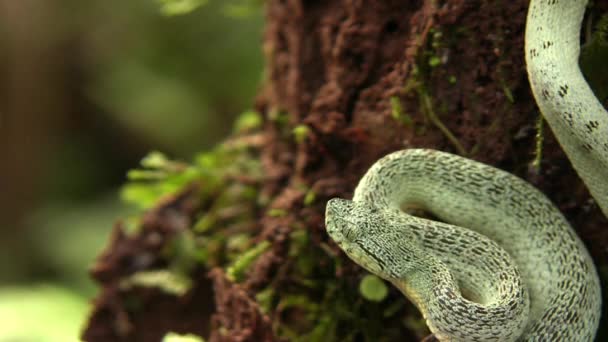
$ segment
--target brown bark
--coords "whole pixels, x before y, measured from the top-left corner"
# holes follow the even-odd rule
[[[212,341],[244,341],[277,340],[271,325],[282,318],[276,311],[264,315],[255,300],[255,293],[281,277],[290,258],[288,237],[296,225],[306,227],[314,247],[330,246],[329,250],[341,255],[328,241],[324,231],[323,216],[325,202],[332,197],[349,197],[362,173],[377,159],[388,152],[409,147],[426,147],[465,154],[470,158],[497,166],[530,181],[551,198],[567,217],[589,248],[598,265],[606,265],[608,237],[607,223],[550,132],[546,128],[540,172],[530,167],[535,151],[535,125],[539,114],[530,91],[524,66],[523,37],[528,1],[413,1],[393,0],[371,1],[353,0],[331,1],[271,0],[266,3],[267,25],[264,41],[268,77],[255,107],[265,115],[265,145],[260,151],[266,177],[261,191],[273,200],[268,207],[282,209],[288,214],[280,217],[260,216],[258,240],[271,240],[272,248],[257,261],[242,284],[230,284],[219,269],[212,273],[216,304],[210,332]],[[104,335],[105,340],[143,340],[143,336],[159,336],[170,327],[197,326],[188,320],[203,317],[180,315],[179,310],[204,310],[191,297],[166,306],[173,314],[161,325],[152,325],[142,317],[129,317],[129,332],[121,335],[116,329],[116,316],[100,314],[101,307],[109,313],[124,312],[122,303],[111,282],[102,281],[103,289],[85,335],[90,342],[104,340],[92,331],[114,332]],[[360,269],[344,258],[345,266],[337,270],[335,276],[356,279]],[[297,144],[290,136],[291,129],[305,124],[310,130],[303,142]],[[116,238],[100,260],[120,251],[127,242]],[[115,277],[125,271],[124,264],[104,264],[104,270]],[[313,205],[304,205],[303,183],[317,195]],[[398,98],[402,107],[401,119],[394,119],[390,97]],[[455,138],[451,140],[430,117],[433,112]],[[137,291],[131,294],[156,306],[162,300],[157,297],[144,297]],[[287,113],[288,123],[280,126],[273,117],[282,112]],[[608,7],[605,1],[597,4],[593,11],[599,13]],[[413,338],[417,333],[402,328],[402,336]],[[203,321],[198,321],[199,326],[191,331],[202,332]],[[200,296],[203,287],[194,290],[192,297]],[[101,260],[94,272],[99,275]],[[139,245],[130,237],[129,244]],[[412,122],[404,123],[403,115]],[[198,277],[201,284],[209,281]],[[156,315],[147,311],[146,317]]]

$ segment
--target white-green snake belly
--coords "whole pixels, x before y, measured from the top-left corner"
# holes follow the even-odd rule
[[[328,202],[326,212],[326,231],[351,259],[371,272],[393,283],[419,308],[432,332],[442,341],[593,341],[601,313],[601,294],[598,276],[587,250],[558,209],[540,192],[524,181],[504,171],[455,155],[427,149],[410,149],[393,153],[381,159],[370,168],[358,184],[352,201],[333,199]],[[578,68],[579,32],[586,1],[532,0],[529,10],[526,37],[526,55],[529,77],[539,107],[581,177],[604,212],[608,214],[608,115],[587,85]],[[403,206],[423,208],[449,224],[416,217],[403,212]]]

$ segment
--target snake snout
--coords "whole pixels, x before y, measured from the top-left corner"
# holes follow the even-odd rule
[[[333,198],[327,202],[326,211],[326,222],[333,220],[337,218],[343,219],[349,216],[353,209],[353,202],[348,200],[337,198]]]

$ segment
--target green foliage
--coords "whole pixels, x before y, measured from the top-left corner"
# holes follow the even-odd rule
[[[183,15],[187,14],[208,3],[210,0],[157,0],[160,6],[161,13],[167,16]],[[229,1],[223,4],[223,12],[226,16],[238,18],[249,17],[259,10],[263,1],[261,0],[241,0],[237,1]]]
[[[443,47],[443,42],[442,40],[443,36],[442,32],[435,28],[431,28],[430,31],[431,37],[430,41],[430,45],[431,49],[430,49],[425,52],[429,67],[434,68],[444,63],[438,54]]]
[[[383,326],[388,322],[396,323],[403,312],[404,302],[402,295],[387,308],[385,304],[374,301],[367,301],[358,288],[351,283],[347,277],[335,277],[342,267],[342,256],[337,254],[328,246],[324,244],[317,245],[311,243],[313,233],[299,223],[293,223],[293,229],[289,237],[288,257],[268,286],[257,293],[256,299],[264,311],[272,314],[276,322],[273,326],[277,335],[290,341],[301,342],[348,341],[386,341],[397,340],[403,336],[400,328],[387,329]],[[388,288],[380,279],[378,285],[373,279],[367,278],[364,291],[370,293],[372,298],[387,298]],[[377,317],[384,317],[379,321]],[[399,323],[392,326],[399,327]]]
[[[262,125],[263,121],[262,116],[258,112],[251,110],[245,112],[238,117],[234,126],[234,132],[241,133],[257,129]]]
[[[231,266],[227,268],[226,273],[229,280],[236,282],[238,282],[242,280],[249,266],[262,254],[270,248],[270,244],[268,241],[264,241],[257,245],[256,245],[238,257]]]
[[[288,212],[286,210],[278,208],[271,208],[267,213],[268,216],[273,217],[282,217],[287,216]]]
[[[84,11],[88,16],[81,20],[94,29],[81,35],[94,38],[95,61],[89,62],[96,67],[88,72],[95,81],[86,88],[86,95],[117,124],[134,136],[154,146],[158,146],[178,157],[189,157],[228,135],[230,124],[240,112],[250,106],[262,77],[263,63],[260,41],[263,19],[260,2],[250,0],[163,0],[124,1],[112,0],[97,0],[98,4],[78,10],[79,18]],[[205,5],[187,15],[167,17],[158,14],[165,1],[167,6],[187,9],[199,3]],[[236,19],[225,16],[226,8],[231,6],[248,6],[250,15]],[[99,22],[100,13],[113,13],[105,21]],[[125,32],[117,39],[116,32]],[[109,29],[96,30],[96,26]]]
[[[163,338],[162,342],[205,342],[205,339],[197,335],[191,334],[179,334],[172,332],[168,332]]]
[[[288,113],[282,111],[276,110],[272,110],[268,112],[268,119],[274,122],[281,127],[283,127],[287,126],[289,119],[289,117]]]
[[[269,313],[272,307],[272,303],[274,299],[275,295],[275,293],[273,289],[269,287],[257,293],[255,297],[263,312],[267,314]]]
[[[155,287],[169,294],[180,296],[187,292],[191,286],[191,280],[184,275],[166,270],[155,270],[151,271],[143,271],[135,273],[124,279],[122,279],[120,285],[122,289],[128,289],[135,286],[144,287]]]
[[[543,150],[544,136],[544,118],[540,114],[537,119],[536,125],[535,146],[535,150],[534,159],[531,164],[532,169],[537,173],[535,174],[540,174],[541,165],[543,154],[542,155]]]
[[[235,136],[207,152],[199,153],[191,163],[170,160],[166,155],[155,151],[148,154],[141,162],[141,168],[128,171],[129,182],[125,184],[122,191],[123,199],[141,209],[147,209],[162,202],[161,197],[177,194],[187,189],[194,189],[200,200],[202,209],[190,229],[179,232],[168,241],[161,252],[168,265],[165,269],[139,272],[123,280],[121,286],[126,287],[139,286],[156,287],[178,296],[183,294],[190,286],[189,274],[197,267],[227,267],[227,276],[233,281],[241,280],[249,266],[270,247],[270,243],[265,241],[256,245],[252,239],[257,210],[258,194],[256,186],[250,183],[259,183],[262,177],[260,162],[249,146],[248,136]],[[257,113],[248,110],[235,124],[234,130],[241,133],[250,132],[258,127],[262,120]],[[136,233],[141,220],[131,219],[132,233]],[[246,182],[237,181],[243,177],[248,178]]]
[[[262,27],[261,1],[153,0],[134,1],[100,0],[88,1],[68,0],[47,3],[35,12],[42,20],[30,20],[45,50],[62,51],[63,42],[78,41],[78,53],[65,60],[64,66],[80,75],[74,79],[73,72],[52,74],[58,89],[49,93],[48,100],[62,105],[40,116],[55,123],[41,132],[57,138],[43,148],[42,155],[23,155],[24,166],[35,170],[36,178],[24,173],[15,188],[23,188],[28,201],[14,205],[27,223],[21,226],[6,225],[7,231],[23,231],[22,237],[6,239],[6,245],[15,245],[14,251],[0,250],[0,280],[40,281],[49,277],[91,297],[97,292],[86,270],[107,244],[111,228],[117,217],[131,216],[123,222],[130,234],[136,234],[141,224],[140,217],[116,203],[116,183],[126,163],[131,163],[132,156],[148,146],[161,146],[173,156],[190,156],[226,135],[234,115],[250,104],[262,75],[262,61],[259,40]],[[257,186],[225,178],[242,175],[252,179],[260,175],[259,163],[250,156],[241,143],[231,146],[222,146],[197,156],[193,162],[177,162],[160,153],[151,153],[139,169],[128,172],[129,182],[123,189],[124,198],[141,209],[153,207],[163,196],[176,193],[195,183],[200,185],[199,194],[205,209],[199,220],[208,223],[204,232],[179,232],[161,253],[169,262],[168,270],[159,270],[176,278],[187,275],[194,265],[228,265],[235,256],[224,254],[225,245],[233,233],[252,230],[251,218],[257,199]],[[82,300],[82,310],[76,315],[71,314],[73,294],[44,287],[10,289],[0,295],[1,341],[76,341],[80,322],[86,318],[87,302]],[[127,280],[127,286],[164,286],[167,282],[144,273]],[[95,112],[82,120],[66,120],[65,108],[79,109]],[[167,14],[183,13],[205,4],[203,9],[183,16],[168,18],[159,15],[159,3]],[[63,86],[79,88],[79,96],[65,99]],[[14,38],[10,30],[1,35],[10,42]],[[39,25],[53,27],[49,30],[36,30]],[[255,123],[249,121],[247,130],[255,129]],[[223,14],[239,17],[238,21],[227,18]],[[59,338],[54,333],[63,329]],[[27,147],[18,151],[27,153]]]
[[[4,287],[0,289],[0,320],[2,327],[0,331],[0,341],[23,341],[54,342],[77,341],[80,328],[85,319],[88,308],[88,301],[69,290],[51,285],[40,285],[33,287]]]
[[[429,120],[439,129],[458,152],[461,155],[466,156],[468,153],[464,147],[456,137],[443,123],[435,112],[432,102],[431,97],[426,88],[420,83],[416,89],[419,99],[421,102],[421,107],[422,111]]]
[[[437,56],[431,56],[428,62],[430,67],[435,67],[440,65],[441,63],[441,59]]]
[[[310,206],[314,203],[316,198],[316,193],[312,190],[308,190],[310,191],[307,191],[305,196],[303,202],[305,206]]]
[[[391,116],[396,120],[402,123],[407,126],[412,126],[413,122],[410,116],[405,113],[404,112],[403,107],[401,103],[401,101],[398,96],[393,96],[390,98],[391,110]]]
[[[382,301],[387,297],[388,293],[388,289],[384,281],[378,277],[374,275],[369,274],[364,276],[359,285],[359,290],[362,296],[366,299],[370,301],[378,302]]]
[[[307,125],[300,124],[295,127],[292,132],[294,136],[294,139],[297,144],[300,144],[304,142],[310,133],[310,129]]]
[[[157,0],[161,6],[161,13],[168,16],[179,15],[187,14],[196,9],[206,4],[209,0]]]
[[[156,151],[152,152],[141,161],[141,168],[130,170],[127,174],[129,181],[122,189],[121,194],[124,201],[133,204],[142,209],[147,209],[156,204],[161,197],[181,191],[189,184],[201,184],[201,196],[206,198],[228,186],[228,178],[244,175],[255,178],[261,177],[261,169],[258,160],[248,155],[246,149],[246,144],[241,144],[238,139],[231,143],[221,145],[208,152],[199,153],[191,164],[171,160],[161,153]],[[232,191],[240,191],[242,196],[251,199],[255,197],[255,190],[242,186]],[[206,230],[214,221],[213,216],[206,216],[203,221],[198,223],[198,231]],[[239,120],[237,129],[243,128],[243,122]],[[254,127],[248,124],[250,128]]]
[[[121,194],[123,200],[136,205],[142,209],[146,209],[156,204],[159,198],[165,195],[175,193],[180,190],[186,185],[191,183],[209,174],[198,165],[189,165],[181,162],[171,161],[162,153],[155,151],[147,155],[141,162],[142,168],[131,170],[127,173],[127,177],[130,182],[123,187]],[[209,177],[209,182],[213,181],[212,177]]]
[[[93,264],[95,259],[106,244],[110,234],[110,230],[117,217],[130,215],[134,213],[117,201],[115,194],[97,197],[94,201],[84,201],[77,203],[65,203],[57,201],[48,204],[29,217],[29,225],[37,228],[29,236],[31,245],[27,252],[29,257],[34,259],[38,265],[42,265],[53,274],[53,282],[62,282],[68,285],[73,289],[86,296],[93,296],[98,290],[92,280],[84,269]],[[15,256],[7,257],[1,260],[11,263],[15,263]],[[0,264],[0,270],[4,270]]]
[[[429,89],[424,84],[434,71],[442,62],[438,55],[443,45],[442,38],[444,34],[434,29],[430,29],[431,38],[427,48],[418,53],[416,60],[416,64],[412,70],[410,78],[406,82],[403,88],[403,93],[407,94],[413,91],[416,93],[420,106],[420,112],[424,114],[424,118],[442,132],[446,138],[461,155],[465,156],[469,154],[456,137],[442,121],[434,108],[432,98]],[[447,81],[450,82],[450,76]]]

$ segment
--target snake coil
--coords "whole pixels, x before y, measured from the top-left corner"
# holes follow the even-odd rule
[[[589,253],[559,210],[537,189],[513,175],[490,166],[448,153],[425,149],[409,149],[390,154],[376,162],[367,172],[356,187],[353,200],[333,199],[326,204],[326,227],[329,235],[351,259],[369,271],[391,282],[419,308],[437,339],[448,341],[592,341],[598,326],[601,309],[601,294],[598,276]],[[579,34],[586,1],[531,0],[525,37],[527,69],[533,93],[542,112],[569,158],[604,213],[608,213],[608,114],[593,94],[578,69]],[[402,210],[404,206],[423,208],[449,224],[412,216]]]

